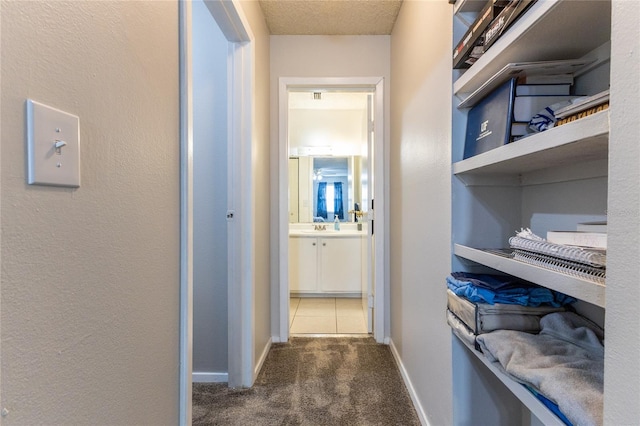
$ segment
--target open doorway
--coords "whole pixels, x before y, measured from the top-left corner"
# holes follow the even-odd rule
[[[375,152],[383,153],[383,83],[381,78],[327,78],[307,79],[281,78],[280,83],[280,164],[286,165],[280,171],[280,265],[280,292],[279,303],[281,340],[286,341],[290,334],[335,334],[372,333],[378,342],[383,342],[384,318],[384,233],[374,227],[383,223],[383,160],[374,156]],[[362,315],[361,325],[348,320],[358,312]],[[300,309],[307,305],[307,312],[299,317]],[[374,215],[374,200],[378,212]]]
[[[369,88],[347,88],[292,88],[288,91],[289,233],[289,254],[290,334],[295,335],[363,334],[372,333],[373,318],[368,296],[371,292],[373,276],[372,241],[368,217],[371,189],[371,147],[373,140],[373,110],[371,103],[374,92]]]
[[[226,240],[219,249],[227,251],[227,290],[226,305],[233,308],[227,310],[227,372],[197,373],[209,381],[218,381],[219,377],[226,378],[230,387],[252,386],[254,378],[253,329],[251,278],[251,269],[246,267],[251,258],[251,246],[241,243],[252,239],[251,216],[251,156],[245,154],[251,151],[252,95],[251,91],[253,74],[253,39],[238,4],[222,0],[206,0],[195,5],[201,18],[209,12],[213,18],[204,25],[217,26],[226,40],[224,59],[220,65],[227,78],[223,84],[219,79],[211,83],[226,86],[226,98],[221,100],[227,107],[225,140],[227,145],[220,161],[226,162],[226,189],[223,202],[226,207],[215,214],[224,214],[219,224],[226,229]],[[180,2],[180,154],[181,158],[180,207],[181,272],[180,277],[180,413],[179,424],[191,425],[193,365],[194,279],[194,177],[194,143],[207,143],[201,138],[195,142],[194,109],[199,106],[194,97],[194,83],[193,36],[193,2]],[[205,114],[211,111],[208,107]]]

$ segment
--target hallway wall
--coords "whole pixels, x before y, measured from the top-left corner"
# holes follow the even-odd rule
[[[2,284],[1,307],[1,406],[9,411],[2,425],[53,424],[177,424],[179,407],[179,181],[178,2],[1,2],[1,83],[2,161],[1,168]],[[27,97],[80,116],[81,186],[77,189],[26,185],[25,104]]]
[[[390,182],[391,306],[391,339],[412,384],[423,419],[432,425],[452,424],[451,334],[445,319],[446,294],[444,280],[450,272],[451,210],[451,173],[450,169],[451,147],[451,50],[449,41],[452,37],[451,18],[452,6],[445,1],[404,1],[391,37],[391,129]]]
[[[277,217],[279,205],[278,194],[279,188],[278,175],[279,167],[288,168],[287,164],[280,165],[281,160],[278,156],[279,140],[278,92],[279,88],[279,78],[284,77],[385,77],[385,141],[389,141],[389,117],[390,45],[390,36],[271,36],[270,92],[271,96],[271,214]],[[278,303],[280,279],[278,265],[280,255],[279,238],[279,230],[275,225],[271,230],[271,297],[273,301],[271,321],[271,329],[274,336],[279,336],[279,308]],[[385,335],[388,335],[388,323],[385,327]]]

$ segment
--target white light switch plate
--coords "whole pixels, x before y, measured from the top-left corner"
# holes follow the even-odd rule
[[[34,184],[74,187],[80,187],[80,170],[79,117],[39,103],[28,98],[27,103],[27,133],[28,155],[28,184]]]

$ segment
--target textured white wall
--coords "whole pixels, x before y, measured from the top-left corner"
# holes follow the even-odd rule
[[[367,114],[366,109],[356,110],[327,110],[291,109],[289,113],[289,148],[308,147],[323,147],[332,146],[334,155],[366,155],[367,145]]]
[[[241,6],[253,34],[254,70],[253,95],[254,108],[253,113],[252,145],[253,225],[253,248],[254,258],[253,262],[254,278],[254,364],[258,363],[271,338],[270,269],[270,232],[271,228],[270,205],[271,201],[270,188],[270,103],[270,54],[269,33],[259,3],[255,1],[240,1]]]
[[[3,425],[52,424],[178,424],[179,308],[179,180],[178,2],[1,2],[1,13],[2,227],[1,363],[2,373],[1,406],[10,411]],[[75,189],[26,185],[25,173],[25,101],[28,97],[80,116],[82,187]]]
[[[271,114],[271,193],[272,197],[271,214],[278,216],[278,170],[281,166],[278,152],[279,143],[278,128],[278,86],[280,77],[383,77],[385,81],[385,140],[389,141],[389,116],[390,46],[390,36],[271,36],[271,98],[270,102]],[[279,289],[278,265],[280,252],[277,227],[272,227],[272,242],[271,247],[272,259],[271,268],[272,297],[276,306],[277,304]],[[274,305],[271,325],[274,335],[279,335],[279,312]],[[287,168],[286,161],[281,167]],[[274,218],[273,223],[278,223]]]
[[[640,1],[612,1],[611,99],[610,120],[608,229],[607,284],[606,306],[605,383],[605,398],[604,423],[610,425],[640,424],[640,370],[637,363],[640,358],[640,288],[639,284],[640,270],[640,151],[640,124],[637,117],[640,106]]]
[[[452,424],[451,336],[444,317],[444,309],[446,305],[445,278],[450,272],[451,208],[451,86],[452,82],[450,41],[452,36],[451,6],[447,2],[423,1],[404,1],[391,38],[391,148],[390,163],[391,187],[390,191],[391,255],[391,339],[401,358],[429,424],[436,425]]]

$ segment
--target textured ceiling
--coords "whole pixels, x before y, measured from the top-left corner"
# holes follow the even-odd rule
[[[259,0],[271,35],[390,35],[403,0]]]

